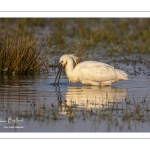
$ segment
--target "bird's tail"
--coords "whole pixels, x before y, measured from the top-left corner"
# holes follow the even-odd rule
[[[123,80],[128,80],[128,76],[124,71],[117,69],[116,68],[117,78],[116,80],[118,81]]]

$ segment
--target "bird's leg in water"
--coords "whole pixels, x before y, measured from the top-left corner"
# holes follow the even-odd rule
[[[99,85],[104,86],[108,86],[112,84],[112,82],[110,81],[107,81],[103,82]]]

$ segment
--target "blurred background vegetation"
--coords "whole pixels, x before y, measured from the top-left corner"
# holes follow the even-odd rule
[[[83,60],[88,59],[95,54],[98,56],[107,57],[118,59],[122,57],[124,61],[128,61],[133,59],[127,56],[138,55],[139,62],[142,58],[141,55],[145,55],[147,59],[143,58],[147,61],[150,53],[150,18],[0,18],[0,74],[28,74],[37,72],[43,65],[48,65],[51,58],[55,56],[59,56],[65,53],[74,53]]]

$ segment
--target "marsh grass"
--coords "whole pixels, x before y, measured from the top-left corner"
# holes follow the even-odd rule
[[[48,66],[48,59],[50,60],[54,55],[60,56],[67,53],[74,53],[79,57],[81,61],[92,59],[102,60],[109,60],[105,63],[111,63],[119,69],[123,69],[116,63],[121,63],[126,65],[126,68],[129,64],[137,67],[138,63],[145,65],[148,69],[150,64],[149,58],[150,46],[149,34],[150,30],[149,25],[149,18],[129,18],[120,19],[110,18],[58,18],[21,18],[15,19],[1,18],[0,39],[0,73],[3,75],[7,74],[12,75],[19,74],[32,74],[39,73],[39,68],[43,68],[43,66]],[[129,69],[125,68],[126,72],[133,75],[136,75],[142,72],[145,73],[143,70],[133,70],[131,74]],[[47,48],[49,44],[53,46],[53,51],[50,55]],[[6,28],[6,24],[9,26],[15,25],[13,28]],[[54,31],[55,29],[55,37],[50,35]],[[58,63],[57,59],[54,63]]]
[[[146,109],[142,109],[142,105],[141,101],[137,101],[135,105],[135,107],[132,103],[128,103],[128,104],[123,101],[119,103],[120,107],[120,109],[112,110],[111,108],[115,106],[111,105],[107,103],[106,107],[100,108],[94,108],[90,109],[87,107],[70,106],[66,105],[54,104],[51,106],[46,105],[44,109],[43,108],[43,103],[41,102],[35,102],[37,107],[33,107],[30,105],[27,107],[26,103],[22,104],[22,106],[25,105],[24,110],[17,107],[15,107],[19,109],[13,109],[13,106],[6,102],[2,102],[0,103],[1,109],[0,116],[2,117],[10,118],[8,117],[14,118],[18,117],[21,118],[25,118],[26,122],[30,122],[31,118],[32,119],[41,125],[45,123],[48,125],[61,121],[67,121],[72,124],[73,123],[75,123],[79,121],[84,121],[84,122],[88,121],[93,122],[93,126],[94,124],[99,126],[100,124],[105,122],[108,131],[115,127],[118,131],[118,128],[120,131],[123,130],[124,126],[127,126],[129,130],[131,130],[133,122],[134,122],[135,125],[145,122],[145,123],[149,123],[150,119],[150,115],[147,111]],[[132,109],[130,109],[125,105],[130,105]],[[141,108],[139,113],[137,110],[138,109]],[[13,104],[18,105],[18,102]],[[107,106],[107,105],[109,105],[109,110]]]
[[[108,129],[108,131],[110,131],[112,126],[115,126],[115,128],[120,128],[120,132],[124,127],[126,123],[130,131],[131,127],[131,123],[134,122],[135,124],[141,122],[149,122],[150,120],[149,107],[149,103],[146,103],[146,107],[143,107],[143,103],[142,105],[143,100],[135,100],[126,97],[124,100],[116,103],[115,101],[110,103],[109,104],[109,100],[106,105],[102,107],[98,108],[89,108],[86,103],[81,106],[75,105],[74,103],[71,105],[65,105],[65,100],[64,98],[64,103],[60,104],[58,103],[60,102],[51,105],[46,104],[45,102],[41,102],[35,101],[35,107],[34,107],[29,103],[31,102],[32,104],[32,100],[27,103],[17,102],[5,102],[1,101],[0,106],[1,106],[1,110],[0,114],[1,118],[3,116],[7,118],[11,117],[14,118],[18,117],[21,118],[25,118],[25,120],[29,122],[32,118],[33,120],[39,122],[41,126],[44,122],[48,122],[50,123],[58,121],[67,121],[70,123],[74,123],[80,120],[81,121],[91,121],[94,123],[92,124],[97,123],[102,124],[100,123],[105,122]],[[97,103],[92,102],[94,106],[95,105],[102,105]],[[90,101],[90,99],[87,100]]]
[[[90,34],[86,35],[83,35],[86,37],[82,37],[82,39],[78,41],[79,42],[72,44],[74,45],[71,50],[68,51],[68,53],[74,53],[80,60],[84,61],[92,58],[92,57],[97,51],[99,47],[98,45],[97,47],[96,39],[101,33],[103,30],[107,28],[107,26],[103,26],[105,27],[102,27],[96,31],[91,31]]]
[[[47,62],[46,56],[51,57],[48,52],[47,49],[48,44],[58,45],[60,44],[64,45],[63,50],[59,47],[52,47],[56,50],[53,55],[61,55],[67,53],[75,53],[81,60],[81,61],[90,59],[94,60],[96,57],[98,61],[105,62],[112,65],[113,64],[116,68],[124,70],[131,78],[139,75],[143,75],[147,77],[149,82],[150,70],[150,61],[149,57],[150,47],[150,40],[149,35],[150,31],[149,22],[149,18],[141,19],[87,19],[67,19],[63,18],[53,19],[40,19],[36,18],[34,19],[18,19],[18,26],[6,30],[0,29],[0,71],[1,75],[30,74],[38,73],[39,69],[44,66]],[[86,106],[83,108],[75,104],[68,106],[64,101],[64,105],[53,104],[49,106],[45,104],[38,104],[35,99],[34,105],[31,101],[31,105],[25,111],[23,106],[18,106],[14,111],[13,105],[17,103],[8,103],[0,100],[0,104],[1,116],[7,116],[5,117],[13,116],[13,117],[17,116],[29,119],[33,118],[42,124],[43,120],[51,123],[60,120],[67,120],[70,122],[75,122],[78,120],[87,120],[94,121],[98,119],[99,123],[106,122],[109,130],[110,130],[110,124],[114,124],[118,128],[123,129],[125,122],[131,127],[131,122],[137,123],[150,122],[150,111],[149,100],[145,98],[141,101],[136,101],[136,97],[132,99],[126,98],[119,102],[115,102],[104,104],[98,109],[94,108],[92,109],[88,109],[88,103],[91,100],[87,98]],[[29,21],[31,21],[35,26],[40,28],[43,38],[40,42],[39,39],[34,37],[35,32],[27,32],[26,28]],[[57,25],[58,27],[55,33],[55,37],[43,34],[43,30],[47,27],[54,30]],[[3,25],[7,24],[9,20],[5,19]],[[67,52],[66,49],[70,49]],[[57,63],[56,59],[55,63]]]
[[[45,45],[43,48],[37,47],[38,41],[35,37],[34,39],[30,33],[25,33],[25,31],[22,31],[16,24],[16,26],[12,28],[6,29],[4,33],[3,32],[1,28],[0,31],[0,74],[3,75],[12,75],[19,74],[17,75],[29,74],[33,74],[38,73],[40,68],[45,65],[46,65],[47,61],[48,61],[46,57],[44,57],[46,53],[47,47],[47,45],[52,36],[51,34],[49,38],[45,43]]]

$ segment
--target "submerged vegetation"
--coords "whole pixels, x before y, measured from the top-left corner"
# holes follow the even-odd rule
[[[44,102],[37,101],[33,99],[32,100],[27,99],[26,101],[0,101],[0,112],[1,110],[0,116],[1,118],[6,117],[6,121],[9,118],[18,118],[20,121],[23,117],[25,119],[22,119],[26,122],[30,121],[32,119],[38,123],[49,122],[50,125],[52,122],[61,121],[65,121],[70,123],[74,123],[80,120],[86,122],[84,121],[90,120],[94,123],[98,123],[99,127],[102,122],[105,122],[107,131],[111,131],[111,128],[119,128],[119,132],[120,130],[121,132],[126,125],[128,129],[128,131],[133,131],[136,126],[134,127],[132,126],[134,122],[134,125],[139,124],[139,122],[142,122],[149,123],[150,119],[150,106],[149,101],[147,102],[144,100],[139,101],[130,99],[126,97],[126,98],[121,101],[113,102],[109,102],[109,98],[106,104],[92,103],[92,105],[96,107],[94,108],[89,108],[88,105],[91,101],[90,99],[87,99],[87,103],[83,105],[79,106],[74,103],[71,104],[73,105],[67,105],[67,101],[66,100],[60,101],[56,101],[59,103],[49,105]],[[18,124],[10,124],[15,126]]]

